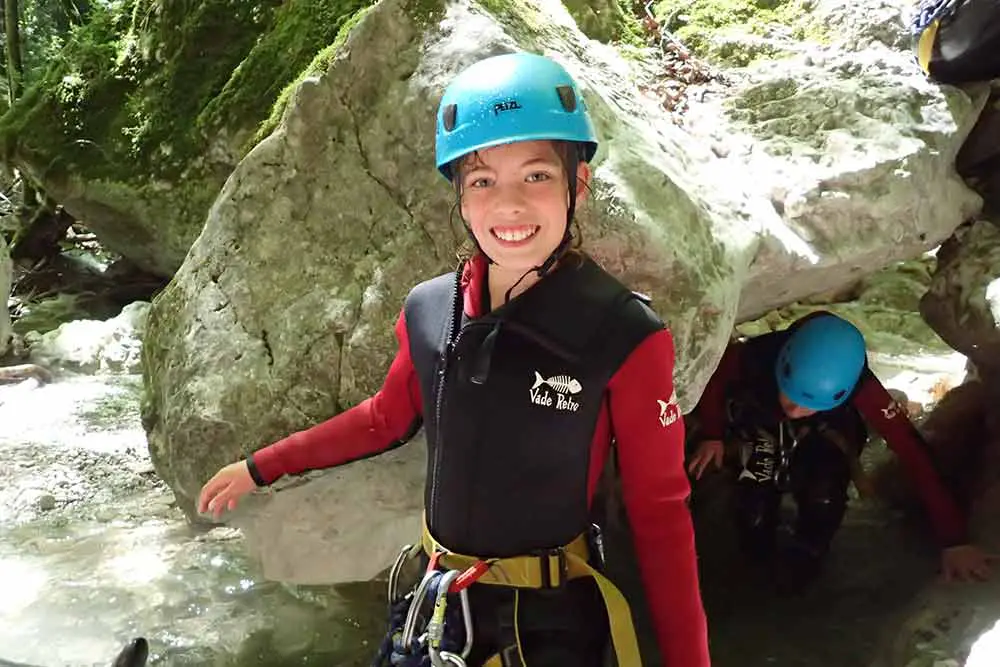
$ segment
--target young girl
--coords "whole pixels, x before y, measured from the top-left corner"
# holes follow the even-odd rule
[[[671,333],[642,300],[572,246],[575,204],[585,196],[597,143],[582,95],[565,69],[548,58],[520,52],[488,58],[462,71],[446,89],[437,114],[436,166],[455,188],[459,211],[477,251],[454,272],[420,284],[409,293],[395,329],[400,347],[378,394],[313,428],[294,434],[221,469],[202,489],[198,510],[218,515],[255,487],[270,484],[283,475],[340,465],[400,446],[425,426],[428,454],[423,545],[430,558],[429,576],[439,568],[466,573],[462,601],[471,608],[472,641],[462,657],[431,655],[433,664],[560,666],[599,666],[610,634],[621,667],[640,665],[629,611],[616,588],[593,568],[601,561],[589,539],[591,501],[612,442],[616,445],[624,498],[659,646],[668,667],[708,667],[706,621],[700,597],[692,524],[686,502],[690,490],[683,463],[683,426],[673,387],[674,348]]]

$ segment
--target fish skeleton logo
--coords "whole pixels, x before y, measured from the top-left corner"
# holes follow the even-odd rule
[[[574,412],[578,409],[580,404],[571,397],[582,391],[582,386],[578,380],[567,375],[557,375],[544,379],[539,372],[535,371],[535,380],[529,392],[532,404],[548,407],[553,407],[557,410]],[[547,390],[552,389],[555,393],[555,397]]]
[[[676,422],[680,417],[680,411],[675,390],[668,401],[657,399],[659,407],[659,421],[662,427],[666,427]]]

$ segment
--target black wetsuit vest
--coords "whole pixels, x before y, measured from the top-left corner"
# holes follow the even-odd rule
[[[635,347],[664,324],[642,300],[588,258],[564,263],[524,293],[479,318],[465,317],[457,273],[440,276],[414,287],[404,305],[411,357],[420,382],[428,447],[428,468],[425,502],[429,530],[444,546],[456,552],[491,557],[508,557],[566,545],[589,527],[587,484],[595,426],[604,401],[607,383]]]

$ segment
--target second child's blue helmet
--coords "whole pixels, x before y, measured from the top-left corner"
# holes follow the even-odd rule
[[[523,52],[494,56],[478,61],[458,74],[445,91],[438,109],[436,125],[436,166],[449,181],[453,176],[451,168],[453,161],[477,150],[511,142],[533,140],[562,140],[582,145],[580,158],[589,163],[598,148],[595,131],[583,97],[576,83],[563,66],[544,56]]]
[[[779,389],[792,401],[799,406],[818,411],[829,410],[839,406],[849,398],[857,383],[866,364],[866,345],[862,334],[852,323],[830,313],[823,313],[804,322],[791,333],[778,355],[775,370]]]

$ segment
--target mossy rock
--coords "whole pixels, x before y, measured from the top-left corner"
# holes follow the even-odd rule
[[[53,297],[38,301],[25,306],[25,314],[13,322],[12,330],[17,334],[22,336],[30,332],[35,332],[41,334],[57,329],[61,324],[90,317],[90,313],[81,305],[79,295],[71,294],[60,294]]]
[[[808,20],[812,2],[808,0],[691,0],[687,1],[663,0],[653,5],[654,17],[696,54],[724,64],[742,66],[760,58],[770,58],[780,54],[781,50],[776,44],[781,41],[801,41],[807,39],[822,39],[822,31]],[[749,37],[768,38],[773,40],[747,39]]]
[[[864,279],[857,287],[857,298],[849,301],[829,303],[798,303],[773,311],[758,319],[737,325],[737,332],[742,335],[753,336],[784,329],[797,319],[815,310],[822,309],[828,310],[854,323],[863,333],[871,351],[897,354],[902,353],[942,353],[952,351],[945,342],[928,326],[919,313],[918,303],[930,284],[934,263],[933,258],[926,257],[921,259],[899,262]]]
[[[372,0],[204,0],[197,2],[134,0],[110,7],[96,6],[88,23],[77,30],[43,76],[0,120],[0,148],[4,162],[19,166],[98,235],[105,245],[150,271],[169,276],[182,262],[222,184],[240,159],[274,123],[269,121],[287,86],[315,66],[314,57],[336,41],[342,27]]]
[[[0,293],[7,295],[10,293],[11,280],[12,276],[12,264],[9,255],[9,251],[5,240],[2,234],[0,234]],[[7,352],[10,345],[11,335],[11,323],[8,309],[6,308],[0,310],[0,357],[3,357]]]
[[[642,44],[642,28],[626,0],[564,0],[563,3],[573,17],[581,31],[590,38],[606,43],[625,42],[636,44]]]

